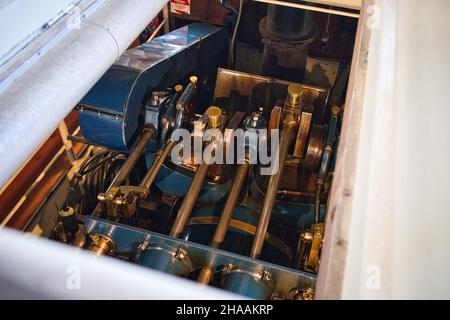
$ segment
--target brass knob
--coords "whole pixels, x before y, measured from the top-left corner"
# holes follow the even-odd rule
[[[198,77],[194,76],[191,76],[190,79],[191,84],[195,86],[197,85],[198,81]]]
[[[333,117],[337,117],[340,113],[341,112],[341,108],[337,107],[339,106],[334,106],[332,109],[332,115]]]
[[[295,85],[290,85],[288,88],[288,103],[292,106],[296,106],[300,105],[303,93],[303,88],[301,85],[293,84]]]
[[[178,93],[182,91],[183,91],[183,86],[182,85],[179,85],[175,86],[175,91]]]
[[[222,111],[220,108],[213,106],[206,111],[206,113],[208,120],[209,126],[212,128],[220,128],[221,124],[221,121]]]

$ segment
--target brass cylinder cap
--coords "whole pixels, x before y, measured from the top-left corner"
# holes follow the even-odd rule
[[[301,102],[302,97],[303,93],[303,87],[300,85],[295,85],[297,84],[293,85],[290,85],[288,88],[288,102],[293,106],[295,105],[299,105]]]
[[[340,113],[341,112],[341,108],[337,106],[334,106],[332,109],[332,116],[333,116],[337,117]]]
[[[197,85],[198,81],[198,77],[194,76],[191,76],[190,79],[191,84],[195,86]]]
[[[178,93],[182,91],[183,90],[183,86],[181,85],[176,85],[175,87],[175,91]]]
[[[221,121],[222,111],[220,108],[213,106],[211,106],[206,112],[208,119],[209,126],[212,128],[219,128],[221,125]]]

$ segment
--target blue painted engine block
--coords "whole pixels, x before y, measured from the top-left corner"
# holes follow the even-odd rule
[[[250,297],[260,299],[280,298],[285,299],[295,298],[292,294],[315,288],[316,275],[300,270],[298,249],[302,232],[314,224],[314,199],[308,186],[319,171],[322,153],[316,151],[315,160],[307,164],[311,172],[301,171],[304,179],[295,190],[301,197],[278,195],[262,254],[257,260],[248,257],[257,228],[265,192],[265,182],[252,173],[246,181],[245,190],[235,208],[226,239],[218,249],[209,246],[233,181],[234,166],[225,168],[230,173],[220,180],[207,178],[201,189],[183,234],[179,237],[168,236],[168,227],[173,221],[173,214],[180,209],[179,205],[192,184],[197,169],[177,166],[168,159],[161,165],[148,195],[134,204],[138,207],[132,218],[110,220],[106,211],[100,214],[82,211],[87,238],[81,245],[93,252],[115,256],[143,266],[195,280],[200,269],[208,263],[213,263],[214,275],[212,285]],[[188,109],[193,120],[202,120],[201,116],[207,105],[218,105],[229,120],[240,111],[247,119],[259,112],[266,125],[271,121],[271,108],[286,97],[289,82],[261,77],[218,68],[217,57],[226,52],[227,34],[225,30],[212,26],[195,23],[170,33],[125,53],[92,89],[79,105],[79,118],[82,134],[89,143],[115,151],[132,153],[139,139],[145,120],[146,107],[156,91],[167,91],[158,102],[156,116],[151,119],[156,135],[143,154],[146,172],[157,163],[165,144],[164,123],[173,122],[173,113],[180,110],[181,93],[173,90],[174,86],[188,83],[188,76],[197,75],[199,82],[191,80],[191,87],[197,85],[197,103]],[[305,96],[303,103],[313,109],[313,120],[327,130],[328,118],[327,112],[328,90],[303,85]],[[306,159],[289,155],[293,169],[306,167]],[[237,93],[245,103],[240,105],[230,100]],[[323,200],[319,210],[321,219],[325,217],[326,207]],[[323,150],[326,142],[323,138],[313,149]],[[286,174],[283,178],[289,186],[293,176]],[[162,216],[168,221],[159,224],[154,222]],[[215,84],[214,97],[207,83]],[[191,129],[191,121],[187,121],[186,128]],[[203,104],[202,97],[210,100]]]
[[[146,43],[125,53],[106,73],[79,104],[79,121],[81,130],[86,140],[97,145],[112,149],[125,151],[131,149],[137,137],[138,131],[141,124],[139,117],[142,112],[142,107],[150,98],[153,90],[172,87],[197,70],[200,66],[208,64],[214,69],[213,58],[225,48],[227,34],[225,30],[210,25],[194,23],[155,39],[150,43]],[[202,70],[203,77],[207,76],[206,72]]]

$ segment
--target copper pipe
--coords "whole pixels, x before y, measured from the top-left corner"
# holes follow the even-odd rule
[[[166,26],[164,25],[168,24],[168,20],[164,19],[157,28],[152,34],[147,41],[147,43],[150,43],[158,34],[161,30],[163,26]]]
[[[286,190],[280,190],[276,193],[281,196],[298,197],[302,197],[313,198],[316,196],[315,193],[302,192],[298,191]]]

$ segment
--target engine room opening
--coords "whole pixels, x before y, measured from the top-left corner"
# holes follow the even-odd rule
[[[255,299],[313,300],[329,211],[328,202],[336,164],[357,23],[356,18],[249,1],[219,1],[224,14],[213,23],[196,15],[195,8],[187,15],[171,14],[171,31],[147,41],[148,35],[123,54],[74,109],[81,131],[66,138],[83,146],[82,151],[75,155],[70,172],[54,186],[46,199],[24,224],[25,231],[88,251],[95,255],[110,257]]]

